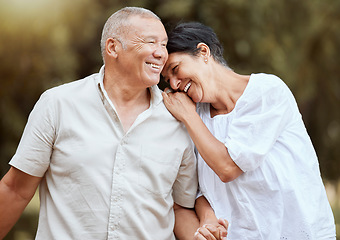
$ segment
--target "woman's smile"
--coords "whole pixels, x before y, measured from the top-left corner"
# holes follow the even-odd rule
[[[186,85],[183,90],[186,94],[187,93],[191,85],[191,81],[189,81]]]

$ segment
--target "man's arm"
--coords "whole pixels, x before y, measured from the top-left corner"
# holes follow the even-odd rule
[[[175,219],[175,223],[174,232],[178,240],[193,240],[195,232],[199,227],[199,221],[195,212],[193,209],[185,208],[175,203],[174,205]]]
[[[202,227],[203,223],[204,224],[216,223],[218,221],[216,217],[214,212],[209,203],[204,196],[200,196],[200,197],[196,199],[195,205],[195,209],[198,217]]]
[[[198,230],[198,234],[203,236],[208,239],[212,239],[214,237],[217,239],[223,239],[227,236],[228,224],[227,220],[223,219],[217,219],[217,218],[214,211],[211,207],[209,203],[203,195],[196,199],[195,206],[195,210],[199,219],[201,227]],[[199,238],[197,239],[201,239],[203,238]]]
[[[32,198],[42,178],[32,176],[25,173],[13,167],[12,166],[0,182],[0,239],[3,239],[17,221],[21,215],[23,211]]]
[[[220,219],[218,220],[215,215],[207,200],[202,196],[197,199],[195,206],[199,211],[201,215],[201,221],[199,221],[198,217],[193,209],[184,208],[174,203],[175,221],[175,226],[174,231],[177,239],[180,240],[206,239],[223,239],[227,236],[228,221]]]

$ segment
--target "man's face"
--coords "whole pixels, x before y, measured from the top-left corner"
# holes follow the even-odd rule
[[[145,18],[137,16],[129,18],[130,24],[127,29],[123,42],[124,42],[125,48],[121,50],[118,56],[119,65],[127,78],[138,86],[149,87],[158,84],[160,78],[160,74],[168,58],[168,54],[166,49],[167,39],[167,35],[163,25],[159,20],[152,18]]]

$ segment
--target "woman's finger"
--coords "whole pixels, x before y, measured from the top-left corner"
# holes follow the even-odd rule
[[[211,240],[219,239],[219,230],[215,227],[209,224],[205,225],[204,226],[199,228],[198,231],[198,232],[202,234],[206,239]]]
[[[227,231],[228,229],[229,224],[227,220],[220,218],[219,220],[218,218],[218,223],[222,225]]]
[[[227,236],[227,232],[229,224],[227,220],[223,219],[218,219],[218,223],[220,224],[219,230],[220,228],[220,239],[225,239]]]
[[[166,93],[172,93],[174,91],[170,88],[165,88],[164,91]]]
[[[225,240],[227,236],[227,232],[228,233],[226,229],[225,228],[220,226],[219,228],[218,226],[220,233],[219,231],[219,235],[220,239],[219,237],[220,240]]]
[[[194,235],[194,240],[206,240],[206,238],[197,230]]]
[[[170,94],[165,92],[165,91],[163,92],[162,93],[164,103],[168,104],[172,101],[171,100],[168,94]]]

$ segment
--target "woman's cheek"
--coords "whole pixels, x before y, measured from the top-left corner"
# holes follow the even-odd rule
[[[201,93],[200,95],[196,90],[198,89],[196,89],[192,86],[190,87],[193,89],[189,89],[188,94],[188,95],[192,100],[192,101],[196,103],[199,102],[200,102],[201,98],[200,97]]]

